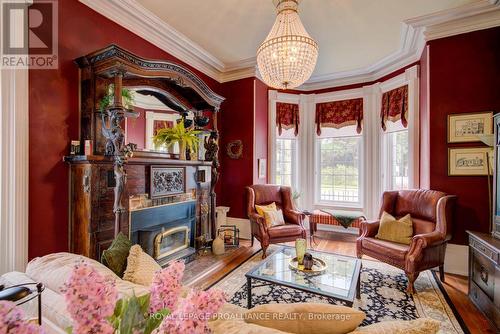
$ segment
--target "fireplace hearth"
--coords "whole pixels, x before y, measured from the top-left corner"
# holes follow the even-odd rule
[[[163,266],[172,260],[183,259],[187,262],[193,259],[195,253],[194,244],[196,202],[194,200],[138,209],[130,212],[130,239],[135,243],[140,244],[143,249]]]

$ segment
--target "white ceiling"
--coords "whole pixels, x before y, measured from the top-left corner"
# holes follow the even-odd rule
[[[318,63],[313,76],[321,76],[344,71],[351,71],[368,67],[397,51],[401,46],[402,24],[405,20],[479,1],[477,0],[302,0],[299,9],[302,20],[310,35],[318,41],[320,49]],[[275,12],[272,0],[135,0],[141,5],[207,51],[228,66],[253,58],[260,43],[264,40],[275,19]]]

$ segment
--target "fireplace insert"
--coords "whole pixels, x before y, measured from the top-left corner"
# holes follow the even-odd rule
[[[190,243],[190,228],[186,226],[176,226],[178,227],[157,229],[146,231],[139,231],[139,240],[141,247],[147,251],[157,261],[165,258],[173,254],[189,247]]]
[[[141,245],[144,251],[150,255],[162,266],[173,260],[179,259],[183,259],[188,262],[191,260],[195,252],[194,246],[195,228],[195,201],[187,201],[152,207],[139,209],[131,212],[130,217],[130,237],[132,242]]]

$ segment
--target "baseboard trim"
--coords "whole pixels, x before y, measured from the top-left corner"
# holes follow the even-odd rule
[[[329,225],[323,225],[319,224],[317,228],[319,232],[320,231],[326,231],[342,233],[349,234],[358,235],[359,233],[359,229],[357,228],[351,227],[347,228],[347,229],[341,226]]]
[[[239,238],[241,239],[245,239],[250,240],[251,238],[251,229],[250,220],[248,219],[232,217],[227,217],[226,224],[229,225],[235,225],[239,230]]]
[[[445,261],[444,268],[446,273],[457,274],[457,275],[468,276],[468,267],[469,255],[468,246],[464,245],[452,244],[448,243],[445,256]]]

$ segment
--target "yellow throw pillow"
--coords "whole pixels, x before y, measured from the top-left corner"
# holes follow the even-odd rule
[[[389,333],[396,334],[434,334],[438,332],[440,328],[440,322],[436,320],[429,318],[419,318],[419,319],[407,321],[398,320],[394,321],[384,321],[370,325],[362,327],[360,327],[354,331],[347,334],[385,334]]]
[[[255,205],[256,210],[260,216],[264,217],[267,227],[271,227],[272,226],[273,218],[277,211],[277,208],[275,202],[272,203],[264,206],[260,205]],[[269,212],[274,216],[268,216],[266,219],[266,213]]]
[[[259,215],[264,216],[264,212],[269,210],[276,211],[277,209],[275,202],[272,203],[264,206],[265,205],[255,205],[256,210]]]
[[[388,241],[410,245],[413,234],[413,225],[410,213],[398,220],[396,218],[384,211],[381,218],[379,227],[378,232],[375,238]]]
[[[296,303],[294,304],[269,304],[257,306],[245,313],[245,322],[279,330],[287,333],[314,334],[328,333],[329,334],[343,334],[355,330],[365,318],[365,313],[356,309],[343,306],[318,303]]]
[[[270,227],[284,225],[285,223],[284,219],[283,212],[282,210],[273,211],[271,210],[267,210],[269,211],[264,211],[264,216],[267,226]]]
[[[144,252],[140,246],[136,244],[131,247],[129,255],[127,259],[127,267],[123,275],[123,279],[141,285],[150,286],[155,272],[162,269],[161,267],[151,256]]]
[[[222,308],[208,323],[209,328],[211,329],[213,333],[236,334],[287,334],[287,333],[274,329],[247,323],[243,319],[244,315],[247,310],[241,307],[229,303],[225,303]]]

